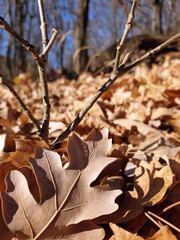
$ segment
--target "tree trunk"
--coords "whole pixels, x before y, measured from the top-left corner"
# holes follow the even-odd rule
[[[166,29],[166,33],[167,35],[172,33],[174,29],[172,29],[172,24],[174,20],[172,14],[173,16],[173,12],[175,8],[175,0],[169,0],[168,2],[169,6],[169,10],[167,14],[167,20]]]
[[[155,34],[161,34],[163,33],[162,26],[162,12],[163,0],[152,0],[153,15],[152,28],[152,33]]]
[[[9,71],[9,74],[11,79],[13,78],[12,67],[11,60],[12,44],[12,38],[9,34],[8,41],[8,45],[6,55],[6,64]],[[11,10],[12,2],[13,1],[9,0],[8,1],[6,9],[7,16],[8,16],[9,23],[12,27],[12,23]]]
[[[27,6],[28,2],[27,1],[23,1],[17,0],[15,1],[17,24],[17,32],[21,35],[19,36],[23,36],[23,25],[25,21],[25,19],[27,12],[28,8]],[[18,60],[17,58],[18,67],[19,71],[24,72],[26,72],[27,65],[26,60],[26,56],[24,47],[18,43],[17,46],[18,52],[17,50],[17,54]]]
[[[77,19],[75,26],[74,35],[74,41],[75,59],[75,64],[74,69],[77,74],[79,74],[84,70],[88,60],[87,48],[85,49],[82,48],[85,47],[87,43],[87,33],[88,15],[89,4],[89,0],[78,0]]]

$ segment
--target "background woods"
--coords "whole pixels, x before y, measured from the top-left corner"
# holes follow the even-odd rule
[[[107,66],[114,56],[115,51],[115,47],[121,36],[124,29],[124,25],[131,5],[131,1],[115,0],[88,0],[84,1],[80,0],[72,0],[68,1],[54,0],[53,1],[45,0],[45,12],[47,19],[49,30],[53,27],[57,29],[59,34],[58,39],[51,51],[48,65],[50,71],[65,68],[69,71],[73,71],[77,74],[85,70],[90,70],[95,71],[104,65]],[[147,34],[153,34],[153,36],[161,35],[165,36],[177,33],[180,29],[180,18],[179,14],[180,8],[180,2],[177,0],[141,0],[138,5],[133,28],[130,37]],[[10,0],[4,1],[0,0],[1,14],[17,32],[31,43],[40,48],[40,36],[38,8],[36,0]],[[13,78],[22,72],[30,72],[36,76],[36,72],[34,67],[34,63],[29,55],[14,39],[1,29],[0,32],[0,50],[1,72],[9,77]]]
[[[166,239],[171,240],[180,239],[180,145],[180,57],[179,0],[166,1],[160,0],[139,1],[111,0],[70,0],[66,1],[54,0],[9,0],[5,2],[0,0],[1,13],[0,18],[0,62],[0,189],[0,240],[25,239],[59,239],[98,240],[102,239],[117,240],[141,239],[145,240]]]

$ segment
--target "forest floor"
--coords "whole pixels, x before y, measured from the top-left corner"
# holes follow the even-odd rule
[[[112,141],[107,157],[107,165],[102,164],[102,172],[98,179],[94,178],[90,183],[96,180],[96,184],[101,186],[108,185],[112,188],[114,194],[121,191],[119,195],[112,197],[119,207],[112,212],[105,209],[103,214],[96,215],[92,217],[86,216],[81,221],[91,221],[92,226],[88,225],[88,232],[81,236],[83,229],[72,233],[70,228],[63,237],[54,233],[58,239],[104,239],[127,239],[152,239],[180,239],[180,107],[180,53],[169,52],[159,55],[158,60],[149,67],[143,63],[130,72],[117,79],[113,86],[101,96],[76,128],[75,133],[51,150],[58,153],[61,157],[63,166],[67,164],[72,157],[73,152],[71,148],[75,142],[81,141],[90,148],[89,142],[97,143],[97,139],[94,132],[90,134],[94,129],[101,134],[105,149],[107,137],[105,131],[109,132],[108,136]],[[13,97],[5,87],[1,85],[0,90],[1,97],[0,104],[0,151],[0,193],[7,190],[5,179],[6,174],[14,169],[21,171],[25,176],[28,182],[29,188],[36,201],[43,202],[39,194],[35,177],[37,173],[33,171],[28,159],[34,156],[35,150],[39,147],[50,148],[36,136],[34,128],[23,113]],[[72,122],[79,112],[98,90],[109,79],[101,75],[94,77],[89,73],[82,73],[78,79],[70,81],[62,76],[54,81],[48,83],[51,107],[50,138],[51,142]],[[38,82],[29,80],[14,86],[17,91],[27,106],[38,120],[42,120],[42,109],[41,90]],[[7,221],[5,195],[2,194],[2,203],[0,218],[1,229],[0,233],[1,239],[12,239],[15,235],[15,225]],[[48,224],[44,239],[50,239]],[[92,232],[96,237],[89,238],[85,236]],[[75,220],[73,224],[82,229],[79,224]],[[21,239],[22,235],[18,232],[15,236]],[[96,151],[96,159],[100,155]],[[77,159],[79,153],[75,152]],[[100,130],[105,128],[109,130]],[[158,215],[161,219],[157,219]]]

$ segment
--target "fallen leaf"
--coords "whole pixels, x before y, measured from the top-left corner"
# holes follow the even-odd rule
[[[152,113],[151,118],[153,120],[157,119],[161,117],[170,116],[172,116],[173,112],[172,109],[163,107],[159,107],[159,108],[154,109]]]
[[[118,205],[113,201],[123,192],[119,190],[101,189],[89,186],[98,176],[103,169],[109,164],[116,160],[115,158],[105,157],[111,148],[112,144],[110,139],[108,139],[108,132],[106,128],[101,131],[94,131],[88,136],[87,140],[84,144],[77,135],[73,134],[69,139],[67,147],[70,161],[68,167],[63,169],[60,159],[58,154],[48,150],[40,148],[36,150],[35,158],[29,160],[36,176],[39,189],[41,202],[38,204],[33,197],[28,188],[27,181],[23,175],[19,171],[13,170],[7,176],[7,191],[2,193],[1,192],[3,214],[8,228],[20,238],[36,238],[40,235],[41,240],[48,237],[48,239],[55,238],[63,239],[62,234],[66,231],[68,226],[79,223],[86,220],[96,219],[100,216],[110,214],[118,209]]]
[[[169,166],[163,166],[160,170],[155,167],[156,164],[155,161],[148,162],[144,161],[141,161],[136,169],[135,169],[133,181],[133,187],[134,185],[133,191],[124,191],[118,200],[119,208],[115,214],[111,215],[114,222],[124,222],[132,219],[143,213],[145,207],[149,207],[154,205],[158,203],[164,196],[168,188],[172,185],[174,176]]]
[[[143,238],[141,237],[131,233],[127,231],[122,228],[117,226],[116,224],[111,223],[109,224],[114,234],[109,240],[143,240]]]
[[[177,240],[177,239],[173,233],[171,231],[167,225],[165,226],[164,226],[156,233],[151,237],[146,239],[149,240],[168,240],[166,239],[171,240]]]

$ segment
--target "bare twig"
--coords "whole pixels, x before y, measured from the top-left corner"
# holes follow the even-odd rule
[[[150,57],[154,55],[158,52],[162,50],[171,44],[179,40],[180,40],[180,33],[179,33],[175,35],[160,45],[153,49],[149,51],[141,57],[134,61],[131,65],[127,66],[124,70],[126,72],[130,70],[136,66]]]
[[[124,44],[126,40],[130,30],[131,30],[133,22],[135,11],[138,1],[139,0],[134,0],[132,6],[126,23],[124,32],[121,40],[117,47],[117,49],[116,53],[114,66],[113,71],[114,73],[118,71],[119,64],[121,52],[122,47]]]
[[[57,30],[53,28],[52,31],[51,29],[52,34],[51,38],[46,47],[43,51],[42,56],[46,56],[50,50],[56,39],[58,35]]]
[[[118,72],[112,75],[109,79],[98,91],[86,106],[81,111],[75,119],[60,136],[58,136],[55,140],[51,145],[51,146],[55,146],[58,143],[66,138],[74,129],[81,121],[85,115],[94,104],[101,95],[113,84],[116,79],[124,74],[130,70],[143,61],[147,60],[146,59],[160,51],[166,47],[179,39],[180,39],[180,33],[179,33],[174,36],[162,44],[146,53],[146,54],[139,58],[134,62],[130,65],[126,67],[123,65],[128,61],[130,53],[128,53],[122,62],[122,63],[118,69]]]
[[[37,130],[37,133],[40,137],[41,135],[41,129],[39,124],[36,118],[34,118],[32,114],[28,108],[26,106],[23,101],[13,87],[10,83],[6,78],[6,77],[1,74],[0,75],[0,83],[4,84],[10,91],[13,94],[15,98],[18,102],[24,113],[29,119]]]
[[[111,76],[107,82],[101,87],[87,104],[80,112],[73,122],[69,125],[67,129],[53,142],[51,146],[53,146],[66,138],[74,129],[77,125],[81,122],[85,115],[94,104],[101,95],[110,88],[111,85],[113,84],[120,74],[122,74],[124,69],[125,65],[129,59],[130,55],[130,53],[127,53],[125,57],[122,62],[122,64],[120,65],[118,73]]]
[[[157,218],[159,220],[165,223],[169,226],[176,230],[176,231],[180,232],[180,229],[172,224],[166,220],[153,213],[149,211],[148,210],[148,214],[153,216]]]
[[[40,25],[42,35],[43,51],[44,51],[48,43],[48,39],[47,28],[47,24],[45,20],[45,16],[44,11],[43,1],[42,0],[38,0],[39,14],[40,12],[41,27]]]
[[[172,204],[164,209],[163,208],[163,212],[167,212],[166,211],[171,209],[176,206],[180,205],[180,201],[177,202]]]
[[[156,225],[161,229],[161,227],[162,227],[160,223],[159,223],[155,220],[153,219],[155,218],[153,218],[146,212],[143,213]]]
[[[55,34],[55,29],[54,32],[52,40],[48,47],[48,43],[47,24],[45,18],[45,16],[43,2],[42,0],[38,0],[39,12],[40,13],[41,27],[40,25],[42,35],[43,53],[42,55],[41,53],[41,58],[43,62],[43,66],[38,66],[39,73],[42,91],[43,107],[43,118],[42,129],[41,136],[42,134],[44,138],[47,143],[48,143],[49,128],[50,114],[50,106],[48,89],[47,78],[46,68],[48,56],[48,52],[52,46],[57,36],[57,30]]]
[[[42,126],[40,135],[44,141],[45,140],[48,144],[49,125],[50,115],[50,106],[48,90],[47,79],[46,67],[47,65],[47,59],[48,53],[54,42],[57,36],[57,32],[54,28],[53,30],[51,40],[48,45],[47,30],[47,25],[45,21],[44,11],[43,4],[42,0],[38,0],[40,14],[41,22],[41,27],[43,46],[43,54],[38,55],[36,48],[26,40],[19,35],[1,16],[0,19],[0,27],[4,29],[12,36],[24,47],[31,53],[38,67],[39,74],[41,85],[42,90],[43,108],[44,113],[43,116],[43,121]]]
[[[46,67],[45,66],[43,67],[38,66],[39,75],[42,88],[42,92],[43,108],[43,121],[42,125],[41,134],[46,142],[48,143],[49,126],[50,116],[50,106],[48,90],[47,79]]]
[[[41,58],[37,52],[35,46],[34,46],[31,44],[26,40],[19,35],[1,16],[0,18],[0,27],[4,29],[13,37],[24,47],[30,52],[31,52],[32,55],[34,59],[39,66],[42,66],[43,64],[43,62]]]
[[[38,54],[35,47],[25,40],[17,33],[14,30],[1,16],[0,19],[0,27],[4,28],[8,32],[28,50],[32,53],[34,59],[38,67],[40,79],[42,87],[43,111],[44,109],[42,128],[40,128],[37,121],[27,109],[22,101],[19,96],[15,98],[19,101],[21,106],[26,113],[28,117],[33,123],[36,127],[40,133],[41,138],[48,143],[48,138],[50,114],[50,107],[48,91],[47,78],[46,69],[48,53],[54,42],[57,35],[57,31],[53,30],[51,39],[48,44],[47,31],[47,25],[45,21],[44,11],[43,6],[43,0],[38,0],[41,22],[41,27],[43,46],[43,50],[42,54]],[[138,0],[134,0],[128,19],[122,39],[118,46],[117,51],[114,69],[118,71],[114,71],[109,79],[97,92],[87,105],[82,109],[78,115],[74,120],[60,136],[53,142],[51,146],[55,145],[59,142],[65,139],[74,129],[81,121],[85,115],[103,93],[108,90],[118,77],[121,76],[133,68],[140,63],[161,50],[179,39],[180,39],[180,33],[176,35],[157,47],[147,53],[125,68],[125,65],[129,59],[130,53],[127,54],[119,67],[119,60],[121,48],[125,41],[130,30],[132,26],[132,22],[134,17],[134,13]],[[4,83],[10,90],[15,96],[17,94],[12,86]]]

